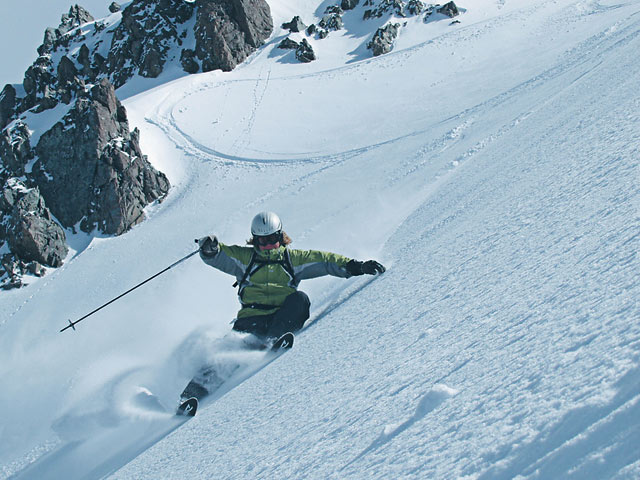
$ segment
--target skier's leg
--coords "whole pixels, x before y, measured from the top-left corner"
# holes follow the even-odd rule
[[[181,401],[194,397],[200,400],[209,395],[209,390],[203,386],[195,380],[191,380],[185,388],[180,396]]]
[[[274,315],[267,332],[267,337],[277,338],[287,332],[294,332],[301,329],[304,323],[310,317],[310,301],[308,296],[302,291],[296,291],[288,296],[285,300],[282,306]]]
[[[233,330],[242,332],[251,333],[259,337],[266,337],[270,322],[273,317],[273,313],[268,315],[261,315],[241,318],[236,320],[233,326]]]

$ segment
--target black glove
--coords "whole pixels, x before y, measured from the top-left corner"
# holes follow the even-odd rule
[[[214,236],[207,236],[202,238],[198,240],[199,249],[203,256],[210,257],[217,255],[218,251],[219,251],[218,244],[219,243],[217,238],[214,234]]]
[[[378,274],[384,273],[386,270],[384,266],[378,262],[374,260],[370,260],[363,262],[355,260],[351,260],[346,264],[346,269],[349,274],[353,276],[357,276],[365,274],[373,275]]]

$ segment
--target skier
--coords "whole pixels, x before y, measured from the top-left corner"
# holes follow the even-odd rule
[[[237,278],[238,295],[241,305],[233,326],[234,330],[253,334],[262,340],[272,341],[287,332],[294,332],[300,329],[309,317],[310,301],[307,295],[297,289],[301,280],[329,275],[345,278],[366,274],[374,275],[383,273],[386,268],[375,260],[359,261],[336,254],[313,250],[297,250],[287,248],[292,239],[283,231],[280,218],[274,212],[262,212],[255,216],[251,225],[251,237],[246,246],[222,244],[214,235],[204,237],[198,241],[200,256],[205,263]]]

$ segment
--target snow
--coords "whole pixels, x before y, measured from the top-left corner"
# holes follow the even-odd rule
[[[409,22],[392,54],[370,59],[349,54],[365,39],[335,31],[315,45],[319,60],[306,65],[283,62],[272,51],[284,34],[277,30],[268,44],[232,73],[214,72],[178,78],[126,99],[130,123],[140,129],[142,148],[156,167],[168,173],[174,187],[164,203],[149,208],[149,219],[122,237],[76,239],[76,254],[58,269],[24,289],[2,293],[0,333],[0,461],[2,476],[21,478],[268,478],[283,475],[292,478],[634,479],[640,477],[640,276],[640,178],[639,7],[638,1],[478,1],[465,4],[461,24]],[[227,335],[237,306],[231,279],[192,258],[60,335],[57,330],[195,250],[193,239],[214,232],[225,242],[244,243],[253,214],[266,209],[278,212],[296,248],[319,248],[361,259],[376,258],[389,268],[382,277],[313,280],[301,284],[312,300],[312,319],[290,352],[265,365],[260,352],[236,352],[237,338]],[[181,425],[170,415],[178,394],[201,364],[229,359],[247,366],[191,420]],[[293,12],[288,2],[271,2],[275,26],[300,13],[307,24],[327,5],[307,0]],[[149,398],[160,401],[166,412],[149,407]]]

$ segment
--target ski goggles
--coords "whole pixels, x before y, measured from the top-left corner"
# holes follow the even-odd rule
[[[269,245],[273,245],[275,244],[281,240],[281,232],[277,232],[266,236],[257,236],[255,237],[259,245],[263,245],[264,246]]]

